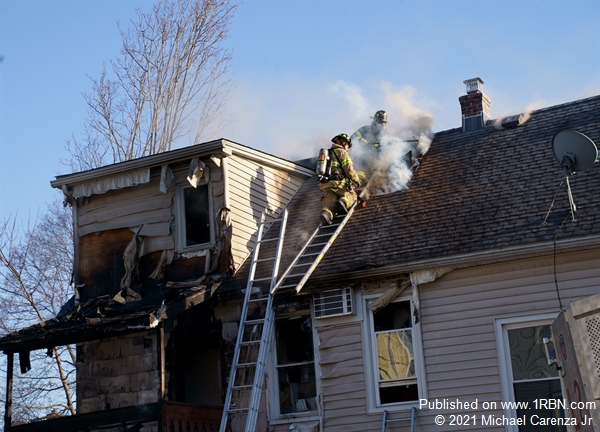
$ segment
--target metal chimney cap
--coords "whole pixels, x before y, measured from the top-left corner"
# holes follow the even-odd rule
[[[462,82],[466,85],[466,89],[467,93],[473,93],[471,92],[481,91],[482,85],[485,83],[480,79],[482,78],[476,77],[478,78],[469,79]]]

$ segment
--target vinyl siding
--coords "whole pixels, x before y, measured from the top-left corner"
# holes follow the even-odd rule
[[[229,204],[233,229],[232,251],[236,268],[244,261],[251,251],[254,245],[255,237],[262,215],[266,208],[273,210],[275,215],[279,215],[305,179],[299,176],[291,175],[283,170],[260,164],[251,160],[244,159],[239,156],[230,156],[228,160],[229,188]]]
[[[553,256],[476,267],[450,272],[436,281],[420,286],[420,322],[425,363],[426,387],[428,400],[444,399],[468,402],[479,400],[479,410],[462,413],[477,416],[477,425],[462,429],[456,426],[435,426],[433,417],[438,414],[459,414],[463,412],[438,410],[417,410],[416,431],[446,431],[465,430],[481,432],[492,430],[504,431],[504,427],[481,426],[481,415],[502,415],[501,410],[485,411],[481,409],[482,402],[502,401],[499,365],[494,320],[518,316],[523,317],[558,312],[559,306],[556,292]],[[319,342],[320,374],[324,431],[382,431],[383,412],[368,413],[367,406],[368,395],[364,361],[364,344],[369,342],[367,336],[363,335],[360,321],[316,327]],[[600,292],[600,254],[597,250],[556,255],[556,276],[563,306],[572,300]],[[388,423],[387,432],[409,431],[410,421]],[[388,417],[392,419],[410,417],[410,411],[389,409]]]
[[[553,257],[541,257],[531,259],[454,271],[435,282],[422,285],[420,289],[422,337],[427,379],[428,398],[468,401],[490,402],[502,400],[500,385],[498,356],[494,323],[496,319],[559,312],[559,303],[556,292]],[[596,251],[571,253],[556,256],[556,275],[562,304],[566,305],[570,301],[600,292],[600,254]],[[458,414],[451,411],[423,410],[418,412],[418,424],[421,428],[434,427],[433,417],[438,414]],[[505,430],[501,427],[483,426],[469,427],[469,431]],[[466,413],[477,415],[478,421],[482,414],[502,415],[501,411],[482,411]],[[454,426],[434,426],[438,431],[457,430]]]

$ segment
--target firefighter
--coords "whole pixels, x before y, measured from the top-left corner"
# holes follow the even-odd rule
[[[380,144],[381,138],[387,134],[386,126],[387,122],[387,113],[383,110],[379,110],[373,115],[371,124],[363,126],[351,135],[351,142],[355,143],[359,142],[371,146],[376,150],[380,150]]]
[[[340,211],[347,212],[355,203],[357,199],[357,194],[354,188],[360,185],[360,180],[358,175],[353,166],[348,150],[352,145],[348,134],[340,134],[331,139],[333,144],[329,152],[329,162],[331,166],[331,172],[328,181],[319,183],[319,187],[323,191],[324,195],[322,199],[322,209],[320,218],[323,223],[331,224],[333,219]]]

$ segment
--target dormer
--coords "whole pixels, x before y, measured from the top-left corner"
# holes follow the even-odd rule
[[[104,296],[126,295],[143,297],[163,284],[192,284],[208,275],[226,275],[235,272],[251,251],[254,236],[262,215],[265,211],[275,219],[305,180],[314,174],[312,170],[290,161],[223,139],[209,142],[83,172],[57,177],[50,185],[62,189],[73,209],[74,250],[74,281],[81,301]]]

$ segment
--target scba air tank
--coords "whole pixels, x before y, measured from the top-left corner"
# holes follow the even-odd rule
[[[327,171],[327,167],[329,158],[329,153],[328,149],[325,148],[321,148],[318,155],[317,159],[316,174],[321,177],[325,175]]]

